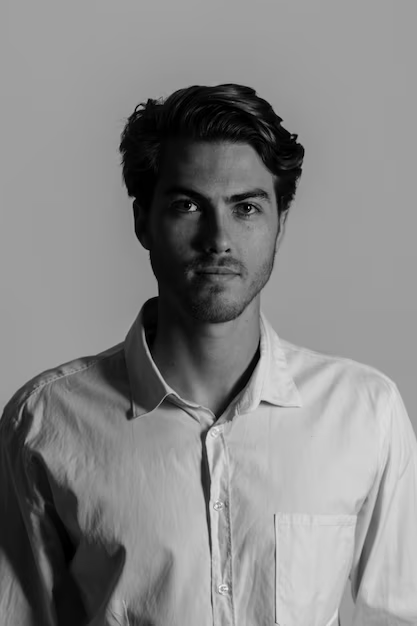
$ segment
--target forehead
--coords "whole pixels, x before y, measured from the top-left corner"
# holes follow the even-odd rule
[[[209,142],[175,139],[168,141],[164,148],[158,184],[163,187],[175,182],[183,185],[220,186],[225,189],[243,191],[247,188],[258,187],[263,187],[270,191],[273,186],[274,177],[264,164],[258,154],[252,146],[246,143],[218,142]]]

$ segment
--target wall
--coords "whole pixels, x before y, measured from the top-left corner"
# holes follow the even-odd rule
[[[137,103],[187,85],[235,82],[251,85],[274,106],[289,131],[297,133],[306,150],[304,173],[273,275],[263,294],[263,308],[280,335],[298,344],[362,361],[382,370],[397,382],[414,424],[417,428],[416,331],[417,304],[415,283],[417,218],[414,206],[417,91],[415,77],[417,3],[413,0],[297,1],[179,0],[161,3],[154,0],[93,1],[13,0],[1,4],[2,80],[0,278],[1,289],[0,352],[1,404],[26,380],[42,370],[75,357],[99,351],[122,340],[142,303],[157,292],[147,255],[134,237],[131,204],[121,183],[118,144],[124,121]],[[349,623],[352,606],[347,593],[342,608],[343,623]]]

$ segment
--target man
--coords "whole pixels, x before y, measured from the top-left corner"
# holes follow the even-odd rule
[[[158,285],[158,296],[145,302],[123,342],[94,357],[84,357],[42,373],[19,390],[6,406],[1,422],[0,613],[2,626],[32,625],[261,626],[334,626],[339,623],[338,609],[348,578],[355,603],[354,625],[417,625],[417,442],[396,385],[385,375],[366,365],[304,349],[279,338],[260,308],[260,294],[269,279],[302,166],[304,150],[267,103],[250,88],[229,84],[215,87],[196,86],[177,91],[164,101],[151,100],[137,107],[125,126],[121,142],[124,180],[133,202],[136,235],[148,254]]]

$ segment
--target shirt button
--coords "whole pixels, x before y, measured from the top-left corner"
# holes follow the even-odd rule
[[[214,502],[213,507],[216,511],[218,511],[222,509],[224,505],[223,502],[218,500],[219,501]]]
[[[211,431],[211,436],[214,438],[218,436],[220,432],[220,429],[216,427],[214,427]]]
[[[226,584],[220,584],[218,587],[218,592],[223,595],[226,595],[229,591],[229,586]]]

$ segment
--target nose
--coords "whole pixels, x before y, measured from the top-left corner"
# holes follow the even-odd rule
[[[214,253],[212,252],[220,253],[230,251],[232,243],[231,240],[231,230],[230,225],[227,219],[226,211],[213,211],[205,216],[201,223],[200,239],[203,248],[208,252]]]

